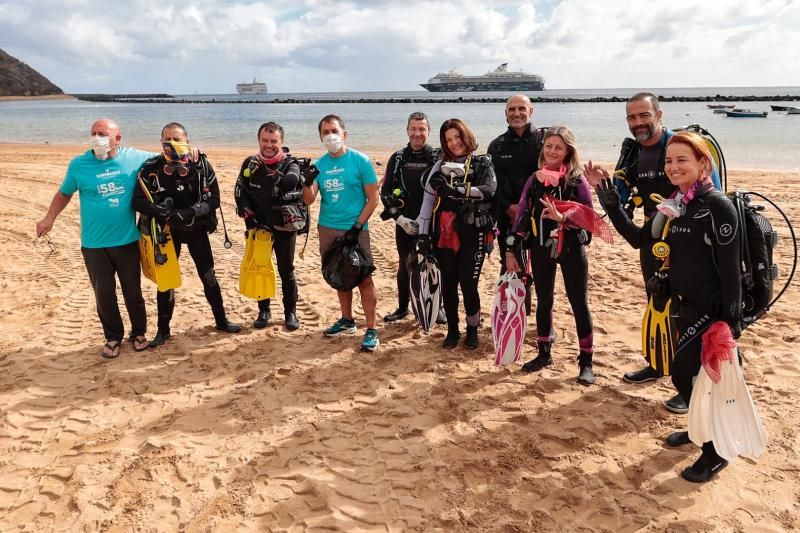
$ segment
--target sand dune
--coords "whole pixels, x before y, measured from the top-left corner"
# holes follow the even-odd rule
[[[693,446],[668,450],[660,442],[668,432],[686,425],[686,418],[668,413],[660,404],[674,392],[667,379],[641,387],[622,383],[621,374],[640,365],[639,338],[643,291],[635,252],[620,241],[612,247],[598,241],[591,246],[591,305],[596,326],[595,387],[577,385],[577,344],[571,312],[559,278],[556,291],[554,366],[534,376],[494,366],[488,315],[499,264],[494,252],[482,276],[483,320],[480,350],[441,350],[442,325],[426,336],[410,320],[380,328],[382,346],[375,355],[358,352],[364,314],[356,305],[359,336],[325,340],[320,331],[339,316],[335,293],[321,279],[316,235],[313,230],[303,259],[297,259],[302,329],[291,334],[282,327],[280,297],[273,302],[274,323],[263,331],[250,328],[258,306],[237,293],[238,266],[243,252],[243,224],[234,216],[232,189],[244,152],[208,150],[220,178],[232,249],[223,249],[221,232],[211,236],[229,318],[246,326],[240,335],[219,334],[188,255],[182,259],[184,285],[178,292],[172,339],[162,348],[135,354],[127,342],[119,359],[107,362],[98,356],[102,335],[80,252],[77,197],[57,221],[52,234],[56,252],[33,237],[35,223],[44,213],[70,159],[80,148],[0,144],[0,241],[3,249],[0,356],[0,530],[111,531],[148,530],[225,531],[241,530],[498,531],[782,531],[800,528],[800,442],[797,438],[800,359],[797,311],[800,299],[795,283],[768,316],[744,334],[745,375],[771,438],[767,453],[757,461],[740,458],[710,484],[695,487],[676,476],[698,453]],[[795,221],[800,220],[800,174],[765,172],[731,172],[730,185],[768,192]],[[380,315],[395,308],[393,226],[374,217],[371,223]],[[155,287],[145,280],[151,336],[155,331]],[[532,355],[530,328],[524,358]]]

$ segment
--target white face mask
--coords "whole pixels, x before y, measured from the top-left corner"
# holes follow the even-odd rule
[[[92,135],[90,142],[90,147],[94,153],[95,157],[99,159],[104,160],[108,158],[108,154],[111,150],[110,145],[110,137],[108,136]]]
[[[336,134],[329,134],[322,139],[324,145],[329,153],[334,154],[338,152],[342,149],[343,145],[343,140],[341,136]]]

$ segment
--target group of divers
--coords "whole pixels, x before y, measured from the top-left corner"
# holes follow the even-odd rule
[[[639,92],[626,103],[626,120],[633,138],[625,141],[616,170],[581,163],[574,133],[567,127],[534,128],[533,106],[526,95],[511,96],[504,107],[508,129],[489,144],[488,154],[477,154],[478,143],[472,129],[461,119],[447,119],[439,129],[440,150],[429,145],[430,123],[425,113],[412,113],[407,120],[408,144],[390,157],[380,184],[368,157],[347,145],[348,134],[343,117],[328,115],[320,120],[317,132],[327,152],[315,162],[292,156],[284,145],[284,130],[278,123],[266,122],[257,130],[258,152],[242,161],[234,192],[237,215],[243,219],[250,239],[258,231],[268,231],[281,281],[285,326],[289,331],[301,328],[296,312],[298,293],[294,270],[297,233],[309,232],[307,208],[320,196],[318,227],[320,258],[340,243],[357,244],[371,263],[369,219],[382,200],[385,208],[382,217],[396,222],[398,307],[383,319],[391,323],[409,316],[411,268],[420,253],[436,257],[441,274],[441,308],[434,310],[434,319],[448,328],[442,346],[451,349],[460,343],[459,288],[465,311],[464,347],[477,348],[481,309],[478,283],[484,261],[497,240],[503,272],[514,272],[529,281],[524,310],[531,314],[531,292],[535,293],[537,356],[521,366],[524,372],[535,372],[552,365],[554,282],[559,265],[577,329],[579,384],[592,385],[593,327],[588,301],[588,264],[586,250],[595,229],[572,217],[581,210],[563,208],[577,204],[593,209],[592,189],[619,234],[639,252],[647,296],[665,292],[672,296],[674,357],[668,370],[653,364],[624,375],[625,382],[642,383],[670,374],[678,393],[665,406],[676,413],[687,413],[695,379],[701,367],[702,332],[709,324],[722,321],[736,339],[740,333],[740,281],[737,215],[729,198],[720,191],[719,177],[704,138],[692,132],[673,132],[664,127],[657,96]],[[122,146],[119,126],[107,118],[92,124],[89,150],[73,159],[45,217],[36,225],[37,237],[47,234],[75,191],[80,192],[81,248],[106,340],[101,355],[110,359],[119,355],[125,332],[117,301],[115,275],[119,280],[131,323],[129,339],[136,352],[162,345],[171,337],[170,324],[176,302],[173,288],[157,290],[157,333],[151,341],[146,338],[146,311],[141,289],[140,234],[168,230],[176,261],[185,243],[193,260],[218,330],[235,334],[241,327],[227,319],[208,235],[217,228],[220,191],[214,170],[204,153],[190,146],[186,127],[172,121],[161,130],[162,153],[153,153]],[[373,352],[379,345],[376,318],[377,299],[371,275],[357,282],[367,326],[360,348]],[[699,483],[710,480],[728,463],[708,440],[696,462],[681,472],[685,479]],[[351,291],[337,290],[342,316],[323,332],[326,337],[356,333]],[[254,328],[264,328],[271,321],[270,298],[260,298]],[[666,445],[676,447],[690,443],[687,430],[668,435]],[[640,206],[644,212],[644,227],[634,225],[632,212]],[[713,217],[713,235],[708,243],[708,223],[701,214]]]

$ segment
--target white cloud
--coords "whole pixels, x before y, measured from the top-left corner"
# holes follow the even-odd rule
[[[16,2],[0,0],[0,47],[38,69],[67,92],[231,92],[234,83],[254,76],[268,80],[273,92],[367,90],[413,90],[434,73],[453,67],[470,74],[484,72],[507,60],[513,68],[543,74],[550,88],[756,85],[800,85],[800,72],[794,67],[800,60],[800,3],[787,0],[652,0],[648,2],[599,2],[587,0],[520,2],[495,0],[478,3],[450,1],[396,0],[337,2],[310,0],[276,8],[276,2],[204,0],[183,4],[167,4],[150,0],[134,0],[124,3],[88,0]]]

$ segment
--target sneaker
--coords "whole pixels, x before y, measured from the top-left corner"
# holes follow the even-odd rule
[[[398,308],[393,312],[389,314],[384,316],[384,322],[394,322],[403,319],[408,316],[409,312],[407,308]]]
[[[664,403],[667,410],[677,414],[686,414],[689,409],[687,404],[679,393],[675,395]]]
[[[324,330],[323,334],[327,337],[336,337],[342,334],[355,334],[357,330],[354,319],[350,319],[340,318],[331,326]]]
[[[659,379],[661,376],[656,370],[649,366],[648,366],[637,371],[629,372],[624,374],[623,380],[629,383],[635,384],[639,384]]]
[[[361,350],[364,351],[374,352],[378,347],[380,343],[378,336],[377,330],[372,328],[368,328],[362,341],[361,346]]]

